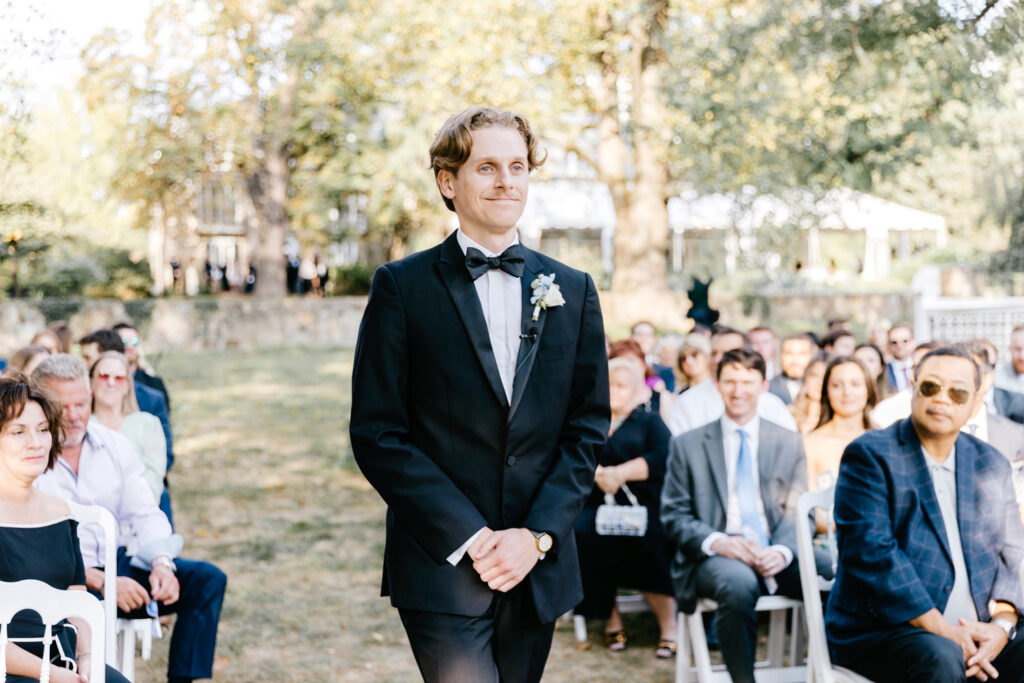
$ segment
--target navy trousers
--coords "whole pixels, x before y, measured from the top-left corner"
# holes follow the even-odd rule
[[[178,615],[170,643],[168,671],[169,678],[212,678],[217,629],[227,581],[226,575],[214,565],[206,562],[177,558],[175,562],[177,569],[175,573],[180,585],[180,596],[177,602],[170,605],[159,604],[160,615],[174,613]],[[130,558],[123,547],[118,550],[118,576],[129,576],[149,591],[149,572],[130,566]],[[138,618],[148,618],[144,607],[127,614],[119,612],[119,617]]]

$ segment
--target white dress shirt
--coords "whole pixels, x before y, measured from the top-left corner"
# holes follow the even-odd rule
[[[514,377],[521,339],[522,289],[521,278],[516,278],[501,270],[492,268],[473,282],[475,286],[483,311],[493,352],[507,400],[511,403]],[[459,229],[456,236],[458,243],[464,255],[469,247],[478,248],[486,257],[495,257],[500,255],[489,250],[474,241]],[[508,246],[520,243],[517,234]]]
[[[115,519],[115,528],[121,530],[124,523],[130,530],[130,537],[119,536],[118,545],[127,546],[131,542],[137,544],[138,550],[131,564],[149,570],[147,558],[164,555],[174,558],[181,552],[183,541],[180,535],[173,534],[166,516],[159,508],[150,486],[146,483],[144,466],[134,447],[124,436],[105,427],[93,418],[89,421],[79,460],[77,475],[62,457],[58,457],[53,468],[37,478],[34,485],[41,491],[84,505],[98,505],[110,511]],[[79,532],[82,555],[85,567],[98,567],[104,565],[104,544],[102,534],[89,527],[80,527]]]
[[[755,416],[750,422],[742,426],[736,423],[726,416],[722,416],[723,445],[727,475],[727,503],[725,532],[713,532],[702,542],[701,549],[706,555],[715,555],[711,548],[715,541],[729,535],[744,535],[742,516],[738,497],[736,491],[736,478],[741,439],[739,433],[741,429],[746,432],[755,480],[758,484],[756,495],[756,502],[762,529],[769,540],[771,536],[760,492],[760,481],[758,452],[759,440],[760,417]],[[793,554],[791,549],[783,545],[768,546],[779,552],[785,559],[785,567],[792,562]]]
[[[977,613],[970,590],[968,571],[966,566],[958,524],[956,481],[956,457],[955,445],[947,459],[941,464],[931,457],[922,446],[922,452],[931,475],[941,513],[952,558],[955,577],[952,590],[942,616],[950,623],[958,626],[961,618],[967,621],[977,621]]]
[[[511,403],[514,379],[521,340],[522,290],[521,278],[516,278],[501,270],[492,268],[473,282],[475,286],[483,311],[494,356],[507,400]],[[460,228],[455,236],[463,254],[470,246],[479,249],[487,258],[501,255],[487,249],[467,236]],[[447,557],[447,561],[454,566],[458,564],[468,549],[483,530],[482,527],[462,545]],[[519,243],[517,233],[512,241],[506,247]]]
[[[674,403],[666,423],[674,437],[710,423],[726,414],[724,404],[714,380],[710,378],[681,393]],[[793,431],[797,431],[796,422],[785,403],[777,396],[765,390],[758,398],[757,416]]]
[[[908,389],[911,385],[913,374],[913,357],[910,357],[903,361],[895,358],[888,363],[896,382],[896,389],[900,391]]]

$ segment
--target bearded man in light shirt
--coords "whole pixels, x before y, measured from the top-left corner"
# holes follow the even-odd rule
[[[149,601],[156,601],[159,614],[174,613],[178,615],[171,641],[168,668],[168,683],[178,683],[212,677],[217,627],[226,586],[226,575],[212,564],[178,557],[184,543],[180,536],[172,533],[167,517],[160,509],[144,476],[144,467],[132,444],[123,436],[91,419],[91,390],[84,362],[68,353],[48,357],[34,370],[31,381],[50,392],[61,404],[66,431],[60,455],[53,468],[35,480],[39,490],[85,505],[101,505],[113,514],[118,529],[126,522],[138,549],[132,557],[126,553],[127,539],[121,539],[118,555],[117,602],[121,617],[146,618]],[[103,538],[87,529],[80,530],[80,544],[86,571],[86,587],[98,594],[103,590]]]

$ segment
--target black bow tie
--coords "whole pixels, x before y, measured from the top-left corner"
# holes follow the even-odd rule
[[[485,274],[489,269],[499,269],[514,277],[521,277],[525,268],[524,250],[520,244],[513,244],[498,256],[494,257],[487,257],[478,249],[471,247],[467,248],[465,256],[466,267],[474,281]]]

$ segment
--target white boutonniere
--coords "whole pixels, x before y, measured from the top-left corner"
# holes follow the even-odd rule
[[[562,306],[565,302],[560,290],[559,285],[554,284],[555,274],[553,273],[549,275],[539,275],[531,284],[533,295],[529,302],[534,305],[532,320],[537,322],[541,309],[552,307]]]

